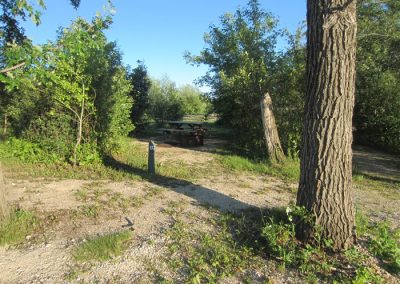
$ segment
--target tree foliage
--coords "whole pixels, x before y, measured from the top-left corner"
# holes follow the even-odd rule
[[[205,115],[209,109],[209,104],[207,100],[202,93],[198,88],[188,84],[186,84],[179,88],[178,90],[184,114],[187,115],[193,115],[200,114]]]
[[[0,33],[1,45],[5,46],[6,43],[10,43],[15,42],[21,44],[27,38],[24,34],[24,29],[20,25],[19,20],[25,21],[29,17],[36,24],[40,24],[41,9],[45,9],[46,8],[44,0],[37,0],[36,5],[39,9],[36,9],[29,1],[25,0],[0,0],[0,5],[1,9],[0,20],[1,25],[0,28]],[[69,0],[70,3],[75,9],[79,7],[81,0]]]
[[[305,64],[300,62],[300,58],[304,49],[293,43],[290,51],[279,54],[276,50],[277,38],[283,34],[277,27],[277,21],[272,15],[261,8],[258,0],[250,0],[245,8],[240,8],[233,14],[226,14],[220,18],[220,26],[212,25],[209,32],[204,37],[206,46],[198,56],[186,55],[188,61],[197,64],[205,64],[209,66],[209,72],[199,81],[212,87],[212,96],[215,109],[220,118],[220,122],[234,129],[238,134],[235,141],[242,150],[249,155],[260,157],[260,153],[265,153],[265,145],[260,110],[260,100],[266,93],[270,92],[277,116],[278,130],[284,138],[284,149],[291,147],[289,141],[296,139],[296,145],[299,136],[298,132],[300,123],[298,118],[294,119],[296,126],[292,128],[286,124],[290,117],[298,114],[298,106],[291,106],[292,100],[299,101],[301,90],[295,90],[303,79]],[[288,131],[284,134],[281,130]],[[291,135],[290,131],[296,133]]]
[[[289,156],[293,157],[297,157],[300,149],[304,107],[304,96],[306,89],[306,48],[304,42],[304,32],[302,28],[299,28],[294,35],[288,35],[288,48],[280,54],[276,62],[273,86],[274,111],[277,119],[277,123],[282,145]]]
[[[183,118],[184,112],[181,102],[179,98],[178,90],[175,83],[165,76],[162,80],[153,80],[151,86],[149,93],[149,107],[147,112],[150,117],[159,123],[163,123],[169,120],[177,120]]]
[[[75,164],[99,160],[99,153],[106,153],[116,146],[116,138],[120,135],[125,135],[133,129],[129,117],[132,101],[126,94],[131,90],[131,85],[127,79],[125,70],[122,66],[120,54],[114,43],[108,43],[103,32],[111,23],[111,18],[97,16],[91,23],[79,18],[68,28],[60,30],[57,41],[38,47],[32,46],[28,41],[21,45],[15,45],[6,52],[7,63],[11,65],[22,58],[26,63],[24,68],[15,70],[3,78],[10,98],[3,105],[2,112],[9,117],[9,122],[14,135],[28,139],[38,144],[48,152],[63,160],[68,160]]]
[[[163,123],[169,120],[177,120],[181,119],[186,115],[192,115],[197,114],[206,115],[210,108],[209,104],[210,104],[199,89],[190,85],[184,85],[178,88],[175,83],[167,77],[165,77],[160,80],[152,80],[151,87],[149,91],[149,105],[146,112],[147,116],[147,119],[153,120],[159,123]]]
[[[358,18],[359,26],[358,43],[356,105],[355,109],[354,122],[356,129],[355,136],[356,142],[376,146],[389,151],[400,153],[400,63],[400,2],[396,0],[377,1],[373,0],[360,0],[358,7]]]
[[[143,123],[144,115],[149,106],[149,92],[151,85],[151,81],[148,75],[147,68],[142,61],[138,61],[138,66],[132,70],[128,77],[133,87],[133,88],[129,95],[134,101],[134,105],[131,112],[131,118],[132,122],[136,124],[139,123]]]

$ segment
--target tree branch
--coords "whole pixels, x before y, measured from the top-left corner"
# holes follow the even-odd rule
[[[11,67],[0,70],[0,74],[8,73],[9,72],[22,67],[27,63],[23,62],[21,63],[20,63]]]

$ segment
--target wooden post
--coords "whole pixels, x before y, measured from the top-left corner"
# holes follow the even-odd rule
[[[156,144],[152,141],[149,142],[148,159],[148,173],[151,174],[155,174],[155,154]]]

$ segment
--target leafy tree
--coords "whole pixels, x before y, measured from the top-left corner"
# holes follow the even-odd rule
[[[17,69],[10,73],[5,81],[8,89],[17,93],[28,104],[27,108],[34,110],[24,119],[15,115],[12,120],[19,122],[13,124],[17,135],[27,138],[52,152],[60,142],[65,151],[64,156],[74,164],[88,162],[99,159],[98,152],[104,152],[112,150],[116,145],[116,137],[120,135],[126,135],[132,128],[129,117],[132,101],[126,95],[131,89],[125,70],[121,64],[120,55],[114,43],[107,43],[103,30],[111,24],[111,18],[96,17],[90,24],[82,19],[76,20],[71,27],[61,30],[56,43],[50,43],[39,48],[31,46],[15,46],[7,52],[8,60],[11,66],[16,59],[25,58],[26,66],[22,69]],[[21,113],[25,113],[26,108],[16,104],[12,106]],[[63,136],[54,131],[56,127],[63,127]],[[47,145],[45,141],[49,142],[53,141],[53,145]],[[33,99],[29,94],[36,94]]]
[[[135,124],[139,123],[143,123],[143,118],[144,114],[149,106],[149,92],[151,84],[151,81],[148,75],[147,68],[142,61],[138,61],[138,66],[134,69],[132,71],[128,76],[133,88],[129,95],[134,101],[134,105],[131,112],[131,118],[133,123]]]
[[[187,114],[201,114],[205,115],[207,110],[207,102],[202,93],[198,88],[194,87],[191,85],[187,84],[179,88],[178,92],[179,92],[180,99],[182,102],[183,113],[184,111],[185,115]]]
[[[206,48],[197,56],[186,55],[188,61],[197,64],[205,64],[209,66],[209,72],[200,80],[211,87],[215,110],[219,114],[221,122],[235,129],[238,135],[236,141],[241,148],[248,154],[257,156],[261,153],[265,153],[265,142],[263,138],[263,128],[260,110],[260,101],[265,94],[273,90],[273,77],[277,55],[275,51],[276,41],[279,34],[276,28],[277,21],[268,13],[261,9],[258,0],[250,0],[246,8],[239,8],[235,14],[226,14],[220,18],[220,26],[211,25],[209,33],[204,36]]]
[[[97,65],[96,74],[93,87],[96,91],[96,98],[95,102],[96,112],[96,132],[98,136],[98,143],[102,152],[108,154],[113,150],[118,149],[118,141],[119,137],[128,135],[134,128],[130,116],[133,102],[129,94],[132,90],[132,86],[127,78],[127,70],[123,66],[121,52],[119,51],[115,42],[105,44],[102,55],[102,59]],[[99,58],[99,54],[96,56]]]
[[[40,22],[41,11],[37,9],[31,4],[26,0],[0,0],[1,13],[0,18],[0,23],[2,24],[0,27],[0,33],[1,43],[3,47],[6,43],[10,43],[15,42],[21,44],[26,38],[24,34],[24,29],[19,25],[18,19],[25,21],[29,16],[35,24],[39,24]],[[79,7],[81,0],[70,0],[71,5],[75,8]],[[37,5],[42,9],[46,8],[44,0],[37,0]]]
[[[169,120],[176,120],[182,118],[184,114],[183,107],[179,95],[178,90],[174,82],[166,77],[161,80],[153,80],[151,86],[149,93],[149,102],[148,115],[158,123],[163,123]]]
[[[297,236],[302,240],[310,242],[319,238],[331,240],[333,249],[337,250],[346,249],[353,245],[355,239],[354,222],[354,210],[351,197],[352,179],[352,119],[355,87],[356,39],[357,24],[356,17],[356,1],[338,0],[307,0],[307,7],[307,86],[304,127],[302,140],[301,165],[301,174],[297,199],[297,205],[305,208],[314,216],[313,220],[302,220],[297,228]]]
[[[356,142],[379,147],[392,152],[400,153],[400,67],[400,2],[395,0],[380,1],[370,0],[358,0],[358,18],[359,24],[357,58],[357,77],[356,100],[354,122],[356,128],[355,137]]]
[[[278,127],[281,139],[282,145],[288,156],[297,157],[300,149],[301,139],[301,133],[303,121],[302,117],[304,112],[304,97],[306,86],[305,82],[306,76],[305,68],[306,62],[306,48],[303,42],[304,36],[303,29],[299,28],[294,35],[288,35],[288,48],[280,54],[276,62],[273,87],[274,110],[276,115]]]

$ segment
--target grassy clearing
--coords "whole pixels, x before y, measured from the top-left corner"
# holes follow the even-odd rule
[[[0,246],[9,245],[17,245],[23,243],[26,239],[26,237],[32,234],[40,228],[40,220],[36,217],[34,213],[28,211],[20,210],[15,210],[6,222],[0,225]]]
[[[74,259],[78,262],[106,261],[122,254],[128,247],[133,235],[131,231],[124,231],[121,232],[105,235],[93,238],[91,238],[77,246],[73,254]]]
[[[299,161],[296,159],[292,159],[288,158],[284,163],[277,164],[279,163],[260,162],[249,160],[249,159],[234,155],[221,155],[218,159],[223,168],[229,170],[241,172],[244,171],[251,172],[259,174],[264,174],[273,175],[281,178],[285,180],[294,182],[298,180],[300,174]]]
[[[357,189],[366,190],[372,190],[380,192],[388,197],[393,198],[400,199],[400,182],[393,180],[365,175],[361,173],[356,172],[353,176],[353,181],[354,185]]]
[[[59,179],[61,178],[90,180],[109,179],[114,181],[133,180],[141,180],[149,177],[147,173],[147,149],[146,145],[139,144],[133,139],[124,137],[121,141],[121,147],[113,156],[112,161],[106,165],[97,163],[89,165],[82,165],[77,167],[64,163],[59,163],[52,161],[34,160],[36,152],[26,151],[22,154],[1,156],[2,163],[6,168],[8,177],[16,179],[29,179],[42,177]],[[157,174],[161,176],[177,179],[191,181],[204,174],[205,170],[191,166],[178,160],[173,162],[172,161],[161,164],[157,163]],[[0,142],[0,153],[14,153],[16,149],[13,149],[11,144],[4,142]],[[34,155],[30,158],[27,156]]]

